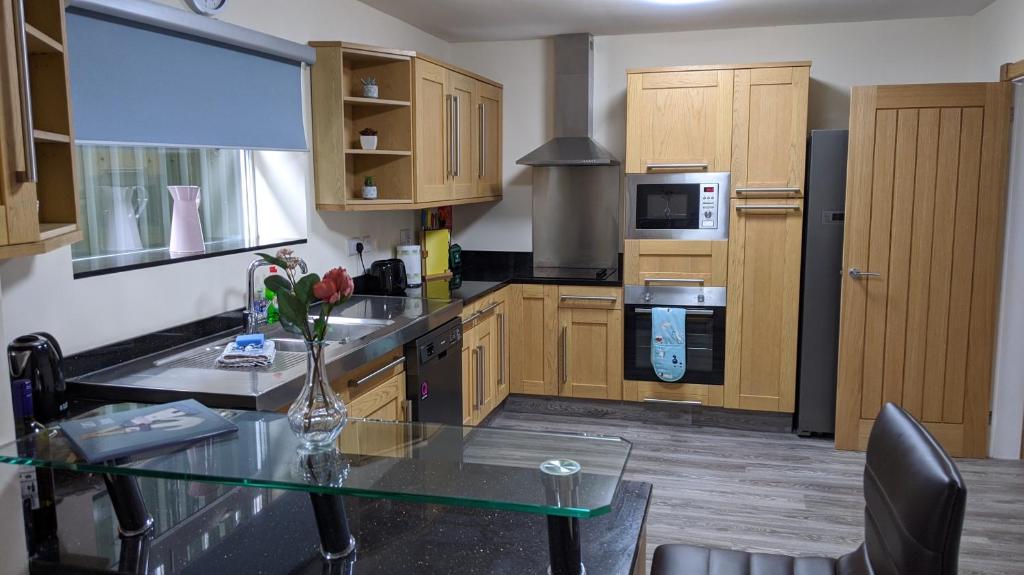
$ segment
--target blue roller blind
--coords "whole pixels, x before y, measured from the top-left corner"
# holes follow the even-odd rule
[[[67,14],[68,51],[75,136],[78,143],[92,143],[286,150],[308,150],[303,125],[301,63],[214,42],[181,33],[87,11],[69,10]]]

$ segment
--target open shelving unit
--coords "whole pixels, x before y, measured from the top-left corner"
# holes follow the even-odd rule
[[[412,78],[412,53],[337,42],[311,42],[317,50],[317,64],[312,68],[313,130],[318,210],[359,211],[412,209],[414,188]],[[360,147],[360,132],[368,127],[378,131],[378,149],[365,150]],[[363,97],[362,80],[369,77],[376,78],[379,88],[379,98]],[[362,200],[362,188],[367,177],[372,177],[378,189],[378,200]]]
[[[28,64],[28,87],[16,86],[29,91],[32,112],[31,141],[36,162],[37,181],[11,184],[0,196],[4,227],[0,243],[0,259],[43,253],[78,241],[83,237],[78,225],[78,198],[73,146],[74,142],[70,104],[63,0],[34,0],[25,3],[24,24]],[[4,71],[13,79],[19,76],[16,69]],[[27,150],[15,155],[29,162]],[[16,27],[3,28],[5,35],[14,33]],[[18,118],[21,113],[20,104],[14,101]],[[20,129],[27,130],[23,122],[19,122]],[[7,61],[7,65],[18,63]]]

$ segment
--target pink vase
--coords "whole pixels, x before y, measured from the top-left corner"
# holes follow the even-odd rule
[[[199,215],[200,187],[196,186],[168,186],[168,190],[174,200],[172,216],[169,250],[172,254],[179,255],[205,253],[204,239]]]

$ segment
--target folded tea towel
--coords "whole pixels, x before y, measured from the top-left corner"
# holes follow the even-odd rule
[[[651,346],[652,352],[651,363],[659,379],[668,382],[675,382],[681,379],[686,369],[686,356],[685,335],[686,313],[685,308],[667,308],[657,307],[652,309],[652,339]]]
[[[242,368],[249,367],[268,367],[273,363],[276,353],[274,341],[267,340],[260,346],[254,345],[240,346],[234,342],[229,342],[217,360],[218,365],[224,367]]]

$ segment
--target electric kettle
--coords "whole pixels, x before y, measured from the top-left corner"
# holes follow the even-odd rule
[[[44,424],[67,417],[68,408],[66,393],[66,385],[62,370],[63,355],[58,341],[51,335],[43,331],[15,338],[8,346],[10,376],[12,381],[19,379],[27,379],[31,381],[35,419]]]

